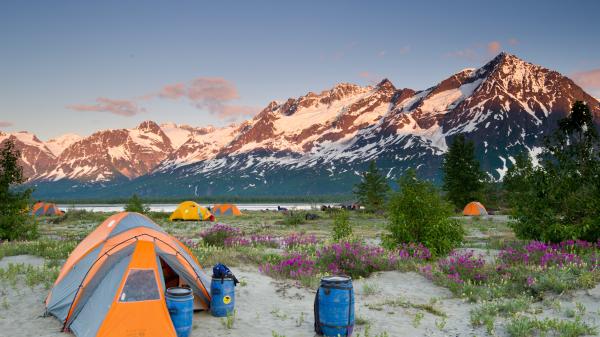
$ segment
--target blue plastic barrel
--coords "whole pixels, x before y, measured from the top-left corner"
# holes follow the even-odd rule
[[[211,284],[211,302],[210,306],[212,315],[216,317],[224,317],[233,312],[235,307],[235,286],[233,278],[217,278],[213,277]]]
[[[192,329],[193,311],[193,294],[191,289],[178,287],[167,288],[166,295],[166,304],[178,337],[188,337]]]
[[[354,325],[354,296],[352,282],[351,278],[343,276],[329,276],[321,279],[321,283],[315,301],[315,331],[319,334],[330,337],[345,336],[351,336]]]

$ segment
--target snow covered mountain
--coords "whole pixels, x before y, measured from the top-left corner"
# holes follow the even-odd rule
[[[127,195],[134,192],[151,196],[244,194],[261,195],[292,195],[348,193],[369,161],[374,159],[390,179],[395,179],[408,168],[416,168],[422,176],[439,181],[441,157],[454,136],[460,133],[475,141],[477,154],[484,169],[495,179],[501,179],[516,154],[522,151],[537,153],[542,137],[556,127],[556,121],[566,115],[575,100],[583,100],[589,104],[597,121],[600,121],[600,106],[598,101],[586,93],[571,80],[554,71],[526,62],[513,55],[502,53],[479,69],[464,69],[425,90],[398,89],[387,79],[374,86],[365,87],[347,83],[342,83],[320,93],[310,92],[303,96],[280,102],[273,101],[252,119],[243,123],[219,128],[186,126],[145,122],[136,129],[103,131],[74,143],[57,156],[54,166],[32,178],[42,191],[50,191],[50,181],[68,186],[61,195],[104,196]],[[102,182],[101,188],[88,182]]]
[[[54,164],[56,159],[54,153],[47,147],[45,143],[40,140],[34,135],[25,131],[13,133],[7,134],[0,132],[0,145],[2,145],[8,140],[12,140],[15,144],[15,148],[21,152],[20,164],[23,168],[24,177],[30,177],[45,171],[52,167]]]
[[[76,134],[72,133],[68,133],[58,137],[48,140],[45,144],[55,156],[59,156],[64,150],[72,144],[82,139],[82,137]]]
[[[161,162],[173,149],[171,141],[157,124],[147,120],[134,129],[123,129],[100,131],[74,142],[60,153],[54,166],[45,172],[33,176],[32,180],[49,181],[56,181],[64,179],[92,182],[103,182],[126,179],[132,179],[149,172]]]

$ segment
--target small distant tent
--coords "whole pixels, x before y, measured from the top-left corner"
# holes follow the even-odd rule
[[[241,212],[236,205],[232,204],[215,204],[212,209],[213,214],[218,215],[226,215],[239,216],[243,214]]]
[[[186,201],[179,204],[177,208],[171,215],[168,219],[172,221],[175,220],[185,220],[208,221],[214,221],[215,219],[214,215],[206,208],[201,206],[195,202],[191,201]]]
[[[466,205],[463,211],[463,215],[468,216],[475,216],[488,215],[488,213],[486,209],[481,203],[476,201],[472,201]]]
[[[59,216],[65,214],[53,203],[37,202],[32,208],[31,214],[35,216]]]
[[[122,212],[108,218],[79,244],[72,252],[63,266],[46,300],[46,313],[55,316],[63,323],[63,331],[72,331],[77,337],[98,336],[106,337],[118,336],[177,337],[165,300],[165,292],[167,288],[177,286],[189,286],[193,292],[195,305],[202,309],[208,310],[210,306],[210,279],[203,271],[197,260],[185,246],[148,218],[138,213]]]

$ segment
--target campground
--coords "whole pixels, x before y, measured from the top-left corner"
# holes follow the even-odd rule
[[[518,266],[523,278],[515,278],[517,266],[510,266],[512,274],[502,280],[490,275],[501,273],[499,257],[506,249],[522,243],[515,239],[506,216],[468,217],[457,216],[467,231],[466,240],[453,256],[472,256],[476,268],[490,274],[488,279],[469,282],[450,282],[440,266],[445,257],[434,259],[406,257],[354,280],[356,300],[356,324],[354,336],[528,336],[543,333],[552,336],[576,336],[595,335],[600,321],[600,287],[596,286],[600,278],[595,270],[558,268],[540,270],[540,266]],[[318,218],[306,221],[305,211],[293,211],[291,215],[275,211],[246,211],[240,216],[219,216],[216,223],[226,224],[235,229],[237,235],[226,245],[207,245],[199,234],[211,228],[215,223],[203,221],[168,222],[169,213],[153,212],[148,216],[169,233],[186,244],[209,274],[211,265],[221,262],[229,266],[241,282],[236,289],[236,314],[229,318],[215,318],[204,312],[194,314],[192,336],[313,336],[313,300],[322,271],[302,273],[274,272],[277,263],[290,256],[313,256],[323,247],[331,244],[333,215],[320,211],[309,211]],[[0,316],[1,336],[63,336],[60,322],[52,317],[44,317],[44,300],[66,257],[80,241],[112,213],[95,213],[83,211],[72,211],[59,218],[40,218],[40,239],[33,242],[0,243]],[[359,212],[348,212],[354,239],[369,247],[379,247],[386,232],[386,218]],[[527,284],[518,283],[524,278]]]

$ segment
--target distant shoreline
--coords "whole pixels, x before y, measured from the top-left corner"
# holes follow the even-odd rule
[[[322,196],[285,196],[279,197],[275,196],[267,197],[258,196],[256,197],[224,196],[206,197],[188,196],[168,198],[147,198],[141,197],[142,201],[149,204],[162,204],[179,203],[188,200],[192,200],[202,204],[228,203],[247,204],[255,204],[260,203],[277,204],[296,203],[311,204],[351,202],[357,199],[352,195],[326,195]],[[50,198],[41,201],[53,202],[59,204],[67,206],[73,204],[123,204],[127,202],[129,198],[99,199],[54,199]]]

